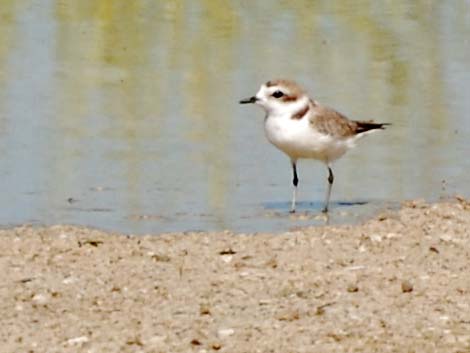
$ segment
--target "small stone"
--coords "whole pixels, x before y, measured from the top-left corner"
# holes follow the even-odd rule
[[[382,237],[381,236],[377,234],[374,234],[370,236],[370,239],[374,242],[378,242],[378,243],[382,241]]]
[[[265,265],[266,266],[274,269],[278,267],[278,264],[276,258],[272,258],[266,262]]]
[[[226,328],[224,329],[219,329],[217,333],[217,336],[222,339],[230,336],[234,334],[234,329],[230,328]]]
[[[354,293],[359,291],[359,289],[357,285],[358,284],[352,283],[348,285],[347,290],[350,293]]]
[[[453,240],[452,236],[448,234],[445,234],[440,236],[440,240],[442,240],[444,242],[451,242]]]
[[[97,247],[105,242],[101,241],[103,240],[90,239],[85,240],[82,244],[83,245],[90,245],[94,247]]]
[[[316,308],[314,312],[314,315],[321,315],[325,314],[325,308],[326,308],[333,305],[334,303],[335,302],[330,302],[321,305]]]
[[[378,221],[383,221],[387,219],[389,217],[385,214],[381,214],[377,217]]]
[[[300,290],[295,293],[297,297],[304,299],[307,299],[309,296],[309,292],[304,290]]]
[[[65,342],[69,345],[76,345],[85,343],[89,341],[89,338],[86,336],[80,336],[78,337],[72,338],[66,341],[68,342]]]
[[[405,280],[401,282],[401,288],[403,293],[408,293],[413,291],[413,286],[409,281]]]
[[[154,345],[158,345],[164,342],[166,338],[166,336],[161,336],[157,335],[152,337],[147,341],[147,344]]]
[[[43,305],[46,304],[48,301],[48,299],[46,295],[42,294],[37,294],[32,297],[32,301],[37,302],[35,303]]]
[[[190,345],[198,346],[203,344],[197,339],[192,339],[190,343],[192,344]]]
[[[236,254],[236,250],[235,252],[232,248],[226,248],[228,249],[224,249],[219,252],[219,255],[232,255]]]
[[[77,281],[77,279],[73,277],[67,277],[63,279],[62,282],[64,284],[69,284],[73,283]]]
[[[152,260],[154,260],[156,262],[171,262],[171,258],[168,255],[164,254],[160,254],[152,253],[150,256]]]
[[[345,270],[352,271],[362,270],[366,268],[367,267],[362,265],[358,265],[356,266],[352,266],[345,268]]]
[[[286,321],[290,322],[295,321],[300,319],[300,314],[298,310],[287,310],[285,311],[280,313],[276,318],[280,321]]]
[[[402,237],[402,235],[397,233],[388,233],[386,236],[387,239],[391,239],[400,238]]]
[[[222,255],[221,257],[222,261],[224,261],[226,263],[230,263],[232,261],[233,257],[232,255]]]
[[[211,315],[210,307],[206,304],[201,304],[200,307],[200,315]]]
[[[258,305],[268,305],[272,303],[272,300],[270,299],[260,299],[258,303],[260,304]]]
[[[215,343],[212,343],[211,347],[212,349],[217,351],[221,349],[222,345],[218,342],[213,342]]]

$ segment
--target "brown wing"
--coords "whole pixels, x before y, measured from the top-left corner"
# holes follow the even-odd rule
[[[346,117],[340,113],[330,108],[322,106],[317,103],[313,109],[313,113],[310,118],[310,125],[318,131],[325,134],[337,137],[347,137],[352,136],[356,134],[357,124]]]
[[[336,137],[342,137],[344,138],[359,134],[370,130],[381,129],[390,124],[384,123],[375,123],[371,121],[356,121],[350,120],[345,116],[338,112],[328,107],[322,106],[317,103],[313,109],[313,113],[310,118],[310,124],[318,131],[322,133]]]

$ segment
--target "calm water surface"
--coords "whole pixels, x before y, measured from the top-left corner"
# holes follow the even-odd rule
[[[263,112],[257,107],[238,106],[237,101],[256,92],[261,83],[280,76],[298,80],[318,101],[333,106],[353,119],[373,119],[394,124],[388,131],[370,136],[335,165],[332,223],[350,222],[408,198],[436,199],[456,192],[470,197],[470,1],[310,1],[268,2],[192,1],[31,0],[3,0],[0,9],[0,206],[0,224],[6,226],[28,222],[40,224],[71,223],[135,233],[187,230],[233,229],[240,231],[282,230],[316,223],[326,186],[326,169],[319,163],[306,161],[299,165],[302,218],[290,218],[287,213],[291,195],[289,159],[266,142],[262,128]]]

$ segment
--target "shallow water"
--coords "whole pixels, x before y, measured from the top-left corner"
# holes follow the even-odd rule
[[[2,0],[0,11],[0,153],[1,202],[0,223],[5,226],[27,222],[43,224],[71,223],[136,233],[187,230],[233,229],[240,231],[280,230],[324,222],[319,214],[326,187],[326,169],[319,163],[306,161],[300,163],[300,216],[292,217],[287,214],[291,191],[291,172],[287,158],[266,141],[262,129],[263,113],[258,107],[237,105],[239,99],[254,94],[262,82],[281,76],[298,80],[315,98],[355,119],[373,119],[394,124],[389,130],[369,136],[335,165],[335,183],[332,196],[334,202],[330,223],[357,221],[381,208],[396,206],[400,200],[419,197],[432,200],[455,192],[469,196],[470,72],[470,1],[439,2],[376,1],[334,2],[328,1],[264,2],[156,1],[114,1]]]

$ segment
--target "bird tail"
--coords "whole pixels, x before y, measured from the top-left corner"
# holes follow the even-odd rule
[[[356,134],[358,134],[366,132],[373,130],[381,129],[385,129],[386,127],[392,125],[389,123],[375,123],[371,121],[355,121],[357,125],[356,126]]]

